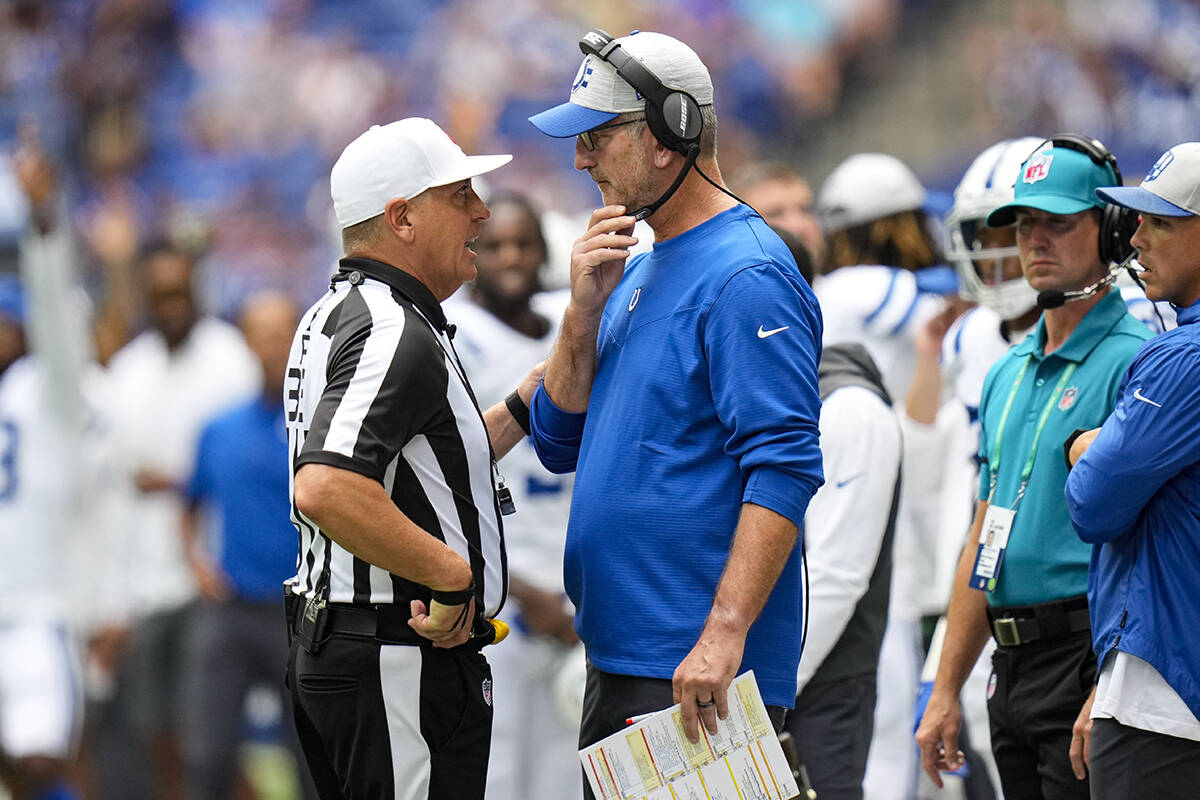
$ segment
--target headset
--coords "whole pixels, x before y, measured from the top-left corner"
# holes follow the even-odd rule
[[[1110,286],[1122,268],[1127,269],[1136,283],[1141,284],[1130,265],[1136,252],[1130,241],[1139,224],[1139,214],[1131,209],[1106,203],[1102,209],[1099,227],[1098,249],[1100,258],[1110,269],[1104,278],[1082,289],[1070,291],[1046,290],[1038,294],[1037,305],[1042,308],[1056,308],[1069,301],[1089,298]],[[1069,133],[1054,135],[1039,144],[1034,153],[1048,145],[1083,153],[1097,166],[1110,168],[1114,175],[1116,185],[1123,185],[1123,178],[1114,155],[1097,139]]]
[[[650,130],[661,144],[671,150],[687,156],[692,148],[698,149],[703,125],[699,103],[689,92],[667,88],[656,75],[623,49],[622,45],[601,29],[592,29],[579,40],[579,47],[584,54],[594,56],[610,64],[620,77],[636,90],[645,100],[645,115]]]
[[[655,74],[623,49],[620,43],[601,29],[592,29],[579,40],[579,47],[584,54],[598,58],[612,65],[618,75],[637,91],[645,100],[644,111],[648,127],[658,142],[668,149],[685,156],[684,164],[669,188],[657,200],[631,213],[636,220],[644,220],[655,212],[677,191],[690,169],[694,167],[699,175],[710,184],[739,202],[743,201],[707,176],[696,163],[700,150],[700,139],[703,128],[701,108],[697,100],[688,92],[666,87]]]
[[[1130,240],[1138,226],[1138,213],[1131,209],[1105,203],[1100,221],[1098,246],[1100,257],[1105,264],[1123,264],[1128,261],[1134,252]],[[1094,138],[1068,133],[1054,135],[1039,146],[1039,150],[1048,143],[1053,147],[1073,150],[1085,154],[1099,167],[1110,167],[1115,177],[1115,185],[1123,185],[1123,178],[1115,157],[1102,142]]]

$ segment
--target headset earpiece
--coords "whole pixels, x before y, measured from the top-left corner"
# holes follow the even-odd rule
[[[1120,264],[1130,257],[1135,250],[1130,241],[1139,224],[1138,213],[1130,208],[1107,204],[1103,210],[1100,225],[1099,253],[1102,260],[1109,264]]]
[[[1103,208],[1099,228],[1099,257],[1107,264],[1120,264],[1134,252],[1130,240],[1138,225],[1138,214],[1132,210],[1107,203]],[[1084,153],[1098,166],[1107,166],[1112,170],[1117,187],[1123,184],[1123,178],[1115,157],[1099,139],[1069,133],[1054,135],[1041,144],[1035,152],[1047,144]]]
[[[699,103],[686,91],[667,88],[655,74],[626,52],[611,36],[601,29],[592,29],[580,39],[579,46],[582,52],[605,61],[612,65],[620,77],[641,94],[645,102],[644,108],[648,127],[659,142],[670,150],[686,155],[693,145],[698,145],[703,126]]]

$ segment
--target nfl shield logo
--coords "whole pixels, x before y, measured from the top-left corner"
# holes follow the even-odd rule
[[[1067,388],[1064,392],[1058,404],[1058,408],[1063,411],[1069,410],[1074,404],[1076,400],[1078,392],[1078,388],[1073,386]]]
[[[1048,153],[1044,153],[1033,156],[1027,163],[1022,179],[1025,184],[1032,184],[1041,181],[1048,177],[1050,165],[1053,159],[1053,155]]]
[[[489,707],[492,706],[492,681],[489,677],[482,680],[482,695],[485,702]]]

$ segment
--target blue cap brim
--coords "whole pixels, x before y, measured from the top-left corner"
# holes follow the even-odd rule
[[[1099,206],[1099,201],[1091,203],[1081,200],[1076,197],[1066,197],[1055,194],[1030,194],[993,210],[988,216],[985,223],[990,227],[1005,227],[1015,223],[1017,210],[1023,208],[1029,208],[1053,214],[1066,215],[1074,214]]]
[[[1195,215],[1191,212],[1167,201],[1142,187],[1113,187],[1099,188],[1094,191],[1097,197],[1109,203],[1131,209],[1140,213],[1163,217],[1189,217]]]
[[[567,102],[537,114],[528,118],[531,123],[544,134],[557,138],[569,138],[599,126],[617,117],[619,113],[599,111]]]

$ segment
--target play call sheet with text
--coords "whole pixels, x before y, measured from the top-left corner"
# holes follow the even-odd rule
[[[718,722],[718,732],[712,735],[700,724],[701,741],[693,745],[684,733],[679,705],[660,711],[580,751],[580,758],[594,794],[600,800],[789,800],[800,793],[772,726],[752,671],[736,677],[728,690],[729,716]]]

